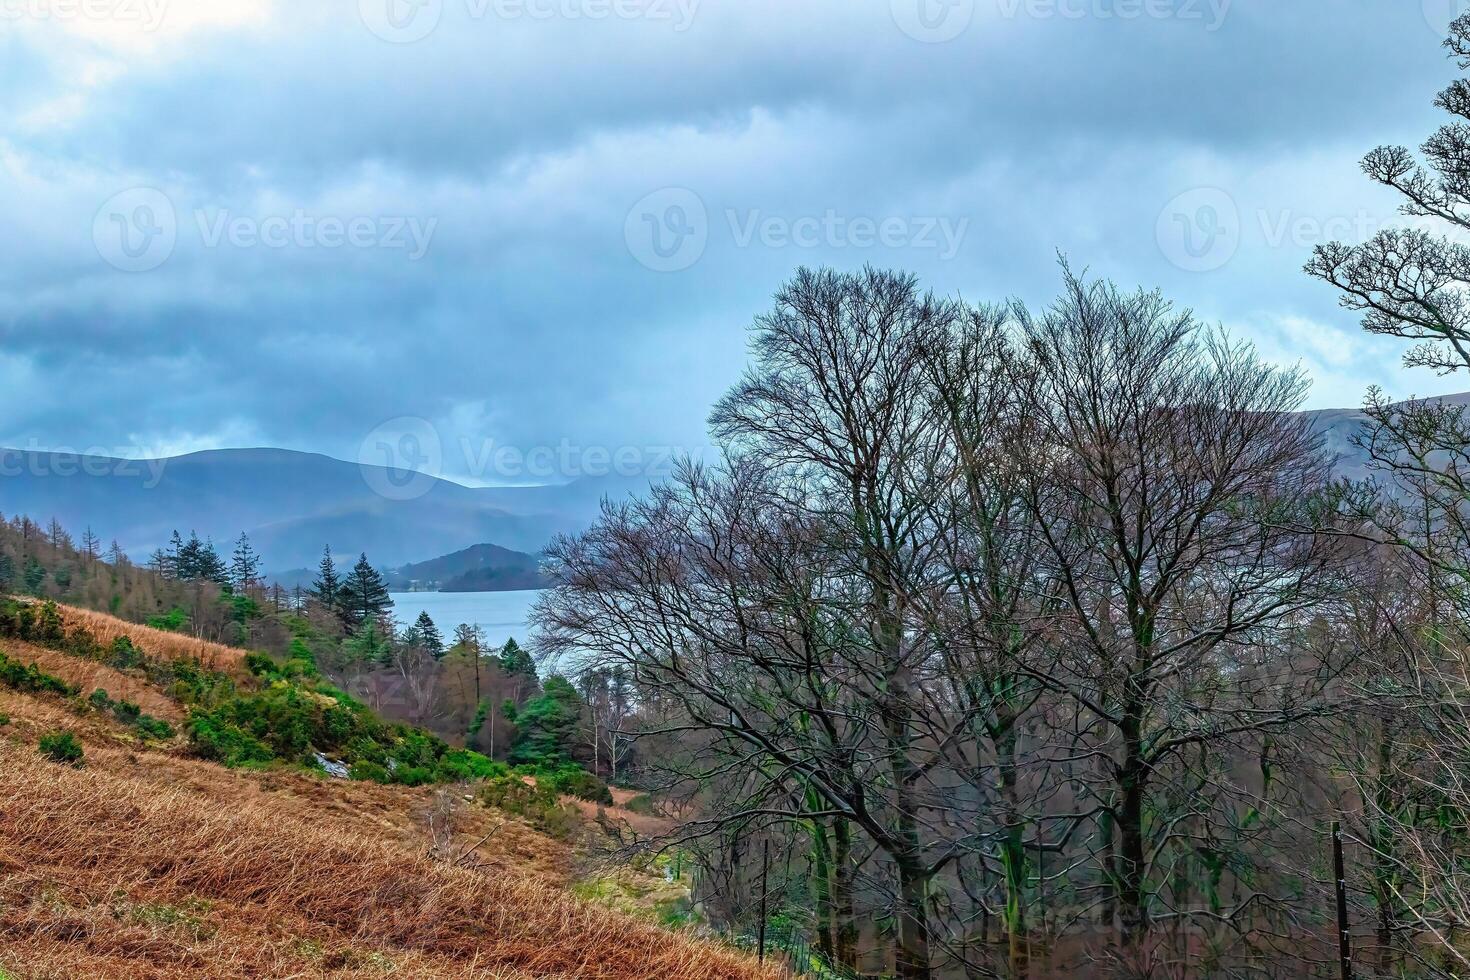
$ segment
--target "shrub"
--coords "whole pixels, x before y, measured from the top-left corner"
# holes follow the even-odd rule
[[[144,737],[159,740],[166,740],[174,737],[175,731],[167,721],[143,714],[135,721],[135,726]]]
[[[152,616],[147,619],[146,624],[152,628],[172,632],[178,632],[186,625],[188,618],[187,613],[182,609],[176,607],[165,614]]]
[[[434,772],[426,767],[408,766],[400,766],[392,773],[393,781],[403,785],[412,786],[426,785],[434,782]]]
[[[196,754],[203,758],[220,762],[229,767],[260,765],[271,762],[274,756],[269,747],[249,733],[234,725],[208,714],[191,713],[188,729]]]
[[[448,752],[440,759],[435,770],[436,782],[459,782],[508,775],[510,770],[504,763],[492,760],[478,752],[462,749],[456,749]]]
[[[113,642],[109,650],[108,660],[109,665],[121,669],[129,669],[143,665],[144,657],[127,636],[118,636]]]
[[[135,727],[143,737],[163,740],[173,737],[174,731],[171,725],[164,721],[143,713],[138,705],[125,700],[115,701],[101,688],[95,690],[87,699],[87,703],[93,708],[100,711],[110,710],[119,722]]]
[[[41,753],[55,762],[74,765],[80,763],[83,757],[83,748],[72,732],[62,731],[55,731],[42,736],[38,748]]]
[[[349,778],[358,781],[371,781],[384,784],[391,782],[391,775],[385,767],[370,761],[359,761],[352,764],[349,771]]]
[[[10,719],[9,716],[3,713],[0,713],[0,727],[4,727],[10,723]]]
[[[629,799],[624,805],[624,809],[637,814],[649,816],[658,816],[659,814],[656,802],[651,794],[640,794]]]
[[[533,785],[519,775],[509,774],[485,780],[478,792],[478,799],[484,804],[524,818],[536,828],[554,836],[564,837],[570,834],[576,820],[574,811],[561,805],[556,792],[548,786],[540,783]]]
[[[53,693],[68,697],[73,697],[79,694],[79,688],[51,675],[43,673],[35,664],[25,666],[0,652],[0,683],[23,692],[34,693]]]
[[[596,776],[577,766],[565,766],[554,770],[535,773],[539,783],[543,782],[558,794],[569,795],[592,802],[610,805],[614,802],[608,786]]]

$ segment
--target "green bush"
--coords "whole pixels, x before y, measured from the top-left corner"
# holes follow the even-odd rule
[[[402,785],[413,786],[427,785],[435,781],[435,772],[427,768],[415,766],[403,766],[396,769],[393,773],[393,781]]]
[[[10,719],[8,715],[0,712],[0,727],[4,727],[10,723]]]
[[[145,658],[141,652],[135,647],[127,636],[119,636],[113,642],[108,652],[108,661],[111,666],[121,669],[129,669],[142,666]]]
[[[649,816],[659,816],[655,799],[649,794],[640,794],[629,799],[624,805],[624,809],[637,814]]]
[[[149,627],[172,632],[178,632],[187,624],[188,618],[187,613],[182,609],[176,607],[165,614],[149,617],[146,622]]]
[[[349,771],[349,777],[354,780],[361,781],[371,781],[385,784],[391,782],[391,775],[386,767],[373,762],[364,760],[352,764]]]
[[[158,740],[167,740],[174,737],[175,731],[169,723],[163,720],[145,714],[140,716],[134,724],[140,733],[146,738]]]
[[[203,758],[219,762],[229,767],[252,766],[262,765],[273,761],[274,755],[268,746],[237,726],[207,714],[191,713],[188,725],[189,735],[196,754]]]
[[[83,748],[72,732],[62,731],[55,731],[42,736],[38,746],[40,753],[55,762],[74,765],[80,763],[83,757]]]
[[[456,749],[448,752],[440,759],[435,770],[435,780],[439,782],[460,782],[508,775],[510,770],[504,763],[492,760],[478,752],[462,749]]]
[[[119,722],[135,727],[143,737],[162,740],[172,738],[174,734],[172,726],[162,720],[143,713],[138,705],[125,700],[115,701],[101,688],[95,690],[87,699],[87,703],[93,708],[100,711],[110,711]]]
[[[67,697],[73,697],[79,694],[79,688],[51,675],[42,672],[35,664],[24,665],[0,652],[0,683],[20,691],[31,693],[52,693]]]
[[[524,818],[539,830],[558,837],[568,836],[575,825],[576,815],[572,809],[562,805],[555,790],[541,783],[532,785],[519,775],[510,774],[487,779],[480,787],[477,796],[481,803]]]
[[[612,805],[614,801],[607,785],[596,776],[577,766],[565,766],[552,770],[533,771],[532,775],[559,794],[573,796],[581,799],[606,805]]]

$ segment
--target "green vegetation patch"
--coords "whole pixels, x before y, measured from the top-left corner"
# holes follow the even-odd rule
[[[39,741],[38,748],[41,754],[55,762],[74,765],[80,764],[83,758],[83,747],[72,732],[66,731],[54,731],[42,736]]]

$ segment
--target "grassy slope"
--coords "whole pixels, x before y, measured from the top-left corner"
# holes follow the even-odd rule
[[[11,719],[0,731],[0,969],[14,978],[336,977],[495,978],[561,977],[717,980],[766,976],[748,959],[572,897],[568,847],[492,810],[466,803],[460,791],[339,782],[286,771],[236,772],[184,757],[177,748],[146,748],[102,713],[79,718],[61,699],[0,689],[0,712]],[[41,733],[58,728],[73,730],[86,745],[85,767],[77,769],[45,761],[34,748]],[[1,646],[21,660],[44,659],[56,674],[70,657],[5,641]],[[469,855],[458,864],[429,856],[437,840],[439,854]]]

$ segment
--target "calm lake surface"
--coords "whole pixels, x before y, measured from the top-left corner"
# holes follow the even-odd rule
[[[392,593],[394,618],[404,624],[411,623],[423,611],[427,611],[447,641],[451,642],[455,627],[462,623],[481,626],[485,631],[489,644],[499,646],[513,636],[521,644],[526,644],[528,631],[527,620],[531,606],[540,594],[540,589],[526,591],[479,593],[446,593],[430,592]]]

